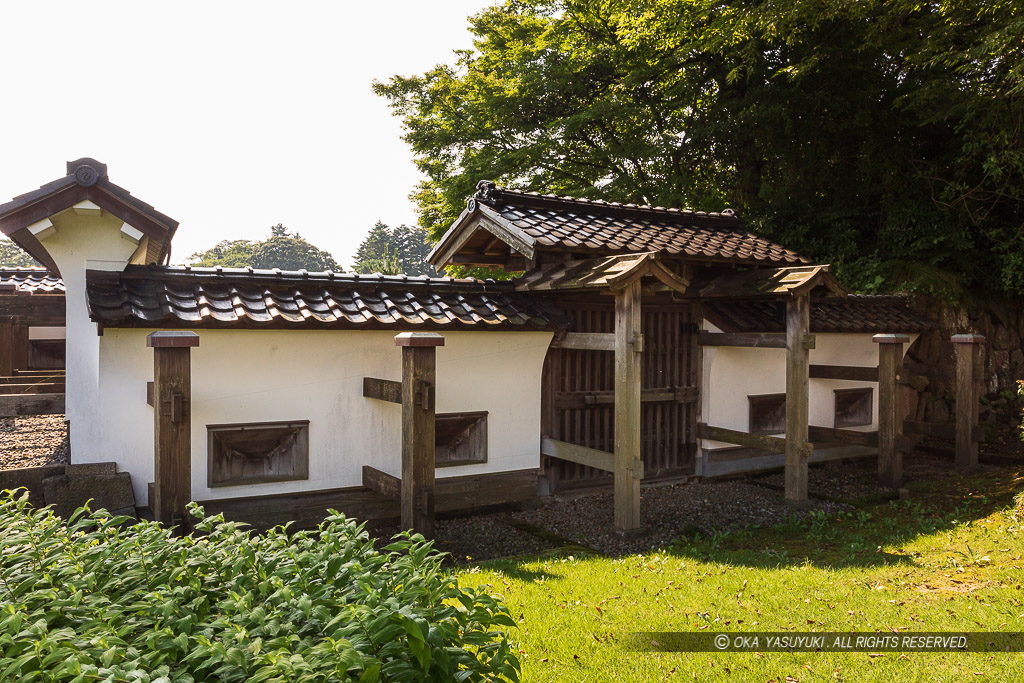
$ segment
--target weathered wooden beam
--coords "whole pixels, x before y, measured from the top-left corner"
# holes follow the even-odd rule
[[[402,402],[402,382],[368,377],[364,377],[363,382],[363,397],[401,404]]]
[[[786,439],[773,436],[756,434],[698,423],[697,434],[700,438],[724,442],[771,452],[785,452]]]
[[[369,489],[394,500],[400,500],[402,491],[402,479],[394,476],[368,465],[362,466],[362,485]]]
[[[65,382],[66,377],[63,373],[55,374],[46,374],[36,371],[31,374],[19,371],[17,371],[11,376],[0,376],[0,386],[7,385],[13,385],[37,383],[39,382],[61,384]]]
[[[555,338],[551,344],[552,348],[604,351],[615,351],[615,334],[611,333],[567,333],[562,339]]]
[[[618,533],[630,533],[639,531],[641,527],[640,502],[640,478],[642,474],[641,435],[642,331],[641,304],[641,285],[638,279],[620,290],[615,297],[614,464],[614,525]]]
[[[65,396],[62,392],[58,394],[32,394],[4,395],[0,396],[0,418],[22,416],[65,414]]]
[[[879,354],[878,376],[879,390],[878,442],[878,480],[884,486],[898,488],[903,485],[902,450],[899,445],[902,439],[903,417],[900,411],[899,390],[899,377],[902,370],[904,344],[910,341],[908,335],[892,334],[878,334],[873,337],[874,342],[878,344]]]
[[[59,321],[61,325],[65,319],[66,312],[65,297],[61,295],[8,295],[0,297],[0,318],[18,318],[45,319]]]
[[[979,423],[979,405],[980,393],[976,373],[981,347],[985,342],[985,336],[973,334],[958,334],[951,337],[956,349],[956,428],[955,441],[956,453],[955,462],[957,471],[966,471],[978,466],[978,442],[973,435]]]
[[[816,443],[820,442],[825,443],[833,442],[838,443],[878,448],[878,431],[858,431],[823,427],[810,425],[808,429],[809,438]]]
[[[758,348],[775,348],[782,349],[786,348],[786,335],[778,333],[723,333],[701,332],[698,337],[699,344],[703,346],[724,346]]]
[[[612,453],[552,439],[542,437],[540,454],[565,460],[608,472],[615,472],[615,457]]]
[[[783,467],[785,463],[785,453],[760,454],[739,458],[728,458],[716,459],[713,450],[704,463],[701,475],[707,477],[720,476],[745,472],[759,471]],[[845,445],[836,447],[818,448],[814,449],[808,459],[809,464],[840,459],[868,457],[877,455],[877,449],[870,447],[855,445]],[[727,452],[720,455],[728,455]]]
[[[154,428],[155,450],[154,487],[155,500],[150,500],[150,506],[157,521],[178,527],[182,532],[190,525],[186,506],[192,500],[191,483],[191,392],[190,359],[191,348],[199,346],[199,336],[193,332],[165,331],[154,332],[147,336],[147,346],[154,349]]]
[[[395,338],[396,345],[402,347],[403,362],[402,389],[402,466],[401,489],[401,520],[403,528],[410,529],[428,538],[433,537],[435,506],[435,439],[436,347],[444,345],[444,338],[438,333],[399,333]]]
[[[809,378],[820,379],[848,380],[874,382],[878,381],[878,367],[852,366],[843,366],[817,365],[813,364],[809,366]]]
[[[8,383],[4,384],[0,384],[0,394],[6,395],[29,394],[42,394],[65,393],[65,382],[45,382],[41,381],[18,384]]]
[[[807,501],[808,491],[808,479],[807,462],[809,455],[808,449],[809,395],[809,348],[814,345],[808,345],[810,307],[808,294],[802,294],[786,300],[786,411],[785,466],[785,498],[789,503],[801,504]]]
[[[576,408],[584,408],[595,405],[609,405],[614,403],[614,391],[594,391],[590,392],[555,392],[554,401],[557,408],[561,409]],[[696,387],[677,387],[675,388],[660,388],[642,389],[641,396],[641,403],[694,403],[699,395]]]

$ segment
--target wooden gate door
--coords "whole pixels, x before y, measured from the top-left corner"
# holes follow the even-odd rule
[[[657,304],[643,304],[643,333],[642,456],[645,467],[645,479],[693,474],[696,448],[697,404],[699,380],[696,307],[688,304]],[[609,452],[614,451],[614,354],[610,352],[551,348],[546,359],[543,382],[542,429],[545,437]],[[610,473],[544,455],[544,468],[551,490],[606,483],[611,480]],[[560,301],[559,305],[573,318],[575,332],[610,333],[614,331],[614,308],[612,303],[573,303]]]

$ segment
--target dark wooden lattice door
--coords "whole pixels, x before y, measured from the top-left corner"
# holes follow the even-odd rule
[[[644,349],[643,354],[642,457],[645,465],[645,479],[692,474],[696,442],[698,367],[695,306],[681,304],[645,304],[643,308]],[[544,373],[543,435],[557,440],[610,452],[614,450],[614,354],[610,352],[552,348],[547,355]],[[571,462],[545,456],[545,470],[552,490],[605,482],[610,479],[610,474]],[[559,303],[573,319],[575,332],[614,332],[614,310],[611,304]]]

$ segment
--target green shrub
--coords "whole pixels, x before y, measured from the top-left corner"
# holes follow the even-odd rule
[[[24,495],[3,492],[0,503],[0,681],[350,681],[449,681],[518,680],[519,663],[497,626],[515,626],[505,606],[484,592],[463,588],[441,566],[441,555],[420,537],[404,534],[378,553],[361,526],[334,512],[315,532],[287,534],[283,527],[258,535],[220,517],[206,518],[201,508],[193,506],[200,533],[177,539],[155,522],[127,526],[104,511],[81,510],[66,524],[48,510],[32,509]]]

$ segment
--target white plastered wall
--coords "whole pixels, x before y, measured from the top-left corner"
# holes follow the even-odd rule
[[[717,347],[703,348],[702,420],[709,425],[746,432],[749,427],[749,395],[786,393],[786,353],[784,349]],[[810,364],[873,367],[878,366],[878,345],[872,341],[873,334],[849,334],[815,333],[816,347],[810,351]],[[834,427],[834,389],[873,387],[872,424],[848,429],[860,431],[877,431],[878,399],[877,383],[847,380],[811,379],[809,383],[809,425]],[[704,449],[732,448],[736,445],[710,440],[701,440]],[[721,331],[706,321],[703,329],[713,332]],[[905,353],[919,335],[910,335],[910,342],[903,347]]]
[[[200,347],[192,349],[192,490],[195,501],[360,486],[363,464],[400,476],[401,450],[401,406],[362,397],[363,376],[401,380],[402,350],[394,345],[394,331],[346,331],[198,330]],[[437,412],[488,411],[488,462],[438,469],[438,478],[539,467],[540,399],[543,360],[552,336],[549,332],[444,332],[445,346],[437,348]],[[153,379],[153,349],[145,347],[147,330],[107,329],[100,340],[97,403],[107,407],[98,413],[93,443],[75,445],[75,462],[115,460],[121,470],[131,472],[138,504],[146,504],[148,482],[153,481],[153,408],[146,403],[146,382]],[[207,424],[310,420],[309,480],[209,488],[207,484]]]
[[[79,462],[103,461],[102,432],[100,428],[100,416],[110,406],[104,406],[96,400],[99,381],[99,355],[100,339],[97,335],[97,325],[90,320],[86,301],[85,278],[87,269],[120,271],[139,251],[138,231],[106,212],[96,215],[80,215],[72,208],[46,219],[51,224],[36,234],[59,269],[66,291],[66,416],[69,421],[71,440],[74,445],[73,456]]]

